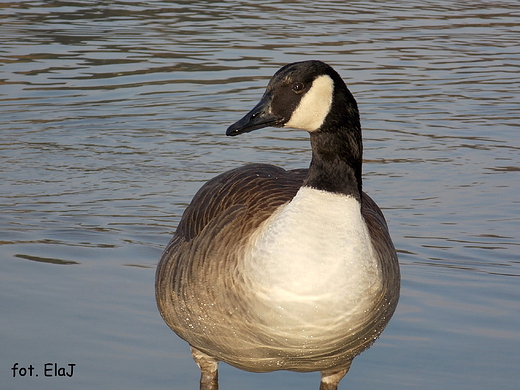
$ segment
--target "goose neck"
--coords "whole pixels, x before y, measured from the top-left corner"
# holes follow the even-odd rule
[[[343,129],[339,129],[336,131],[320,131],[311,133],[312,158],[308,175],[303,185],[330,192],[339,193],[353,196],[359,200],[362,189],[362,148],[361,131],[350,131]]]

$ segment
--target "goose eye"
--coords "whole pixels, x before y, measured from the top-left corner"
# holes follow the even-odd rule
[[[293,84],[292,89],[295,93],[301,93],[303,91],[304,87],[303,83],[297,82]]]

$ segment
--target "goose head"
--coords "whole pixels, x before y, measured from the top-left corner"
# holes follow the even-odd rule
[[[227,129],[226,135],[233,136],[266,127],[290,127],[305,130],[309,132],[320,132],[333,131],[340,127],[350,124],[359,128],[359,116],[356,101],[339,75],[332,67],[320,61],[313,60],[288,64],[277,71],[270,81],[260,102],[246,115]]]

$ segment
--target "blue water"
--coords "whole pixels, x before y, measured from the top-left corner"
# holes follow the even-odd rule
[[[285,63],[313,58],[328,62],[341,73],[359,103],[365,140],[364,187],[385,212],[400,259],[403,279],[401,301],[393,320],[373,348],[356,358],[340,389],[520,389],[520,128],[520,50],[518,44],[520,7],[518,1],[466,2],[313,2],[303,0],[292,2],[191,2],[151,1],[76,2],[42,1],[7,2],[0,5],[0,332],[0,388],[13,389],[197,389],[199,373],[186,345],[161,320],[154,303],[154,275],[156,263],[193,194],[209,177],[249,162],[268,162],[291,169],[309,164],[310,150],[306,133],[285,129],[269,129],[233,138],[224,137],[224,130],[257,103],[270,76]],[[319,374],[276,373],[255,375],[221,365],[220,389],[318,389]],[[73,376],[46,377],[44,369],[46,363],[75,364]],[[19,374],[33,365],[33,376]]]

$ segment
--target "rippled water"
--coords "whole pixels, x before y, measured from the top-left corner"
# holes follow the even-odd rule
[[[223,131],[256,103],[269,77],[283,64],[311,58],[324,60],[338,69],[359,102],[365,139],[364,187],[384,209],[402,265],[403,287],[400,304],[392,322],[374,347],[357,358],[341,389],[520,389],[520,341],[520,177],[520,98],[519,1],[429,2],[299,2],[128,1],[29,1],[0,3],[0,178],[2,182],[0,211],[0,379],[8,388],[69,389],[112,388],[197,389],[198,371],[185,344],[166,327],[155,308],[153,285],[155,265],[187,204],[201,183],[220,172],[250,162],[270,162],[288,168],[305,167],[311,158],[306,134],[292,130],[269,129],[235,138],[226,138]],[[221,389],[318,389],[319,374],[251,374],[221,365]],[[75,363],[73,377],[44,377],[44,364],[51,362],[65,367]],[[12,376],[15,362],[20,367],[35,366],[33,376]]]

